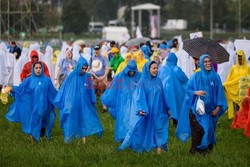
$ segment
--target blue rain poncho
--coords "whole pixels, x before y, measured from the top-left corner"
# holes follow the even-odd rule
[[[42,65],[42,72],[40,76],[36,76],[34,72],[34,63],[32,69],[32,76],[28,77],[18,86],[13,87],[14,92],[13,94],[15,101],[10,107],[9,111],[6,115],[7,120],[11,122],[19,122],[22,124],[22,128],[23,132],[27,134],[32,136],[38,142],[40,138],[41,129],[46,127],[46,136],[49,140],[54,123],[56,117],[53,104],[52,104],[57,92],[53,85],[51,81],[48,77],[44,75],[44,69]]]
[[[167,58],[167,64],[161,68],[159,75],[159,77],[162,81],[163,86],[164,90],[164,98],[168,107],[169,107],[171,114],[174,119],[178,120],[179,114],[181,110],[185,95],[185,90],[188,79],[184,72],[182,71],[180,67],[177,66],[177,58],[175,54],[171,52]]]
[[[160,78],[156,77],[152,77],[150,73],[150,66],[153,62],[147,62],[143,68],[142,77],[138,83],[137,87],[134,94],[132,107],[131,112],[129,132],[127,133],[125,138],[123,142],[118,149],[121,150],[126,149],[124,148],[129,147],[137,152],[148,151],[154,148],[162,147],[166,150],[167,149],[168,133],[168,121],[167,108],[165,104],[164,98],[163,87]],[[146,113],[146,116],[140,116],[138,112],[143,111]]]
[[[149,46],[145,45],[144,44],[141,48],[142,52],[143,51],[145,59],[148,59],[150,62],[150,50]]]
[[[67,76],[60,89],[54,101],[54,105],[60,110],[60,126],[63,130],[65,144],[75,138],[81,138],[95,134],[97,134],[100,138],[104,130],[103,129],[99,119],[95,106],[96,98],[90,73],[85,73],[81,76],[82,66],[88,66],[87,59],[80,57],[76,66],[72,72]]]
[[[207,148],[209,144],[216,144],[215,128],[219,117],[226,111],[228,107],[223,87],[219,76],[214,70],[212,66],[209,72],[206,71],[203,63],[205,58],[207,57],[211,58],[206,54],[200,57],[199,63],[201,71],[194,73],[191,77],[187,84],[186,94],[181,112],[179,118],[176,133],[177,138],[181,140],[182,142],[186,142],[190,136],[191,132],[190,125],[189,114],[190,110],[195,116],[198,122],[202,127],[205,133],[204,134],[201,143],[197,148],[202,150]],[[198,115],[195,110],[196,110],[196,106],[198,98],[198,96],[194,95],[194,91],[202,90],[206,92],[206,95],[199,97],[204,101],[205,109],[205,115]],[[218,115],[212,117],[211,112],[218,106],[220,106],[220,110]]]
[[[141,73],[139,72],[138,72],[136,63],[134,60],[130,60],[125,69],[114,78],[109,86],[104,93],[101,98],[102,103],[106,106],[107,106],[112,117],[116,120],[115,123],[115,132],[114,137],[116,142],[120,142],[124,140],[126,133],[127,135],[129,125],[128,123],[130,118],[132,101],[133,99],[133,94],[136,88],[138,82],[141,77]],[[135,73],[132,77],[127,74],[131,71],[135,72]]]

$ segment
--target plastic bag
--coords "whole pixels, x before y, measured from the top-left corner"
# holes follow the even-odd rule
[[[204,115],[205,113],[205,106],[203,100],[200,99],[200,97],[199,95],[196,106],[196,111],[198,115]]]

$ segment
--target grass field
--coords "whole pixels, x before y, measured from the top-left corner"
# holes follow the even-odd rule
[[[188,153],[190,142],[183,144],[174,137],[175,127],[174,129],[171,122],[169,134],[168,151],[158,155],[155,150],[138,154],[128,149],[124,151],[117,151],[116,149],[119,145],[113,141],[113,134],[114,122],[109,114],[98,111],[102,123],[105,131],[103,136],[100,140],[95,136],[88,137],[85,145],[82,144],[81,140],[75,140],[68,144],[64,144],[63,139],[62,132],[59,126],[59,121],[57,117],[50,142],[43,137],[40,142],[33,145],[30,142],[28,136],[22,133],[20,124],[13,123],[9,123],[4,117],[10,104],[4,105],[0,104],[0,167],[11,166],[169,166],[167,167],[176,166],[225,166],[250,167],[250,140],[244,136],[242,130],[234,130],[230,129],[231,121],[227,120],[226,114],[221,118],[217,127],[217,144],[211,154],[205,155],[200,155],[192,156]],[[97,103],[97,108],[102,109],[99,100]]]

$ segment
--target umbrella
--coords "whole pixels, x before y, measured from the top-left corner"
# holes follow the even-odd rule
[[[217,42],[213,40],[201,37],[202,38],[196,38],[188,40],[185,40],[183,44],[183,48],[187,53],[193,57],[198,58],[203,54],[207,54],[211,56],[212,62],[219,64],[225,62],[229,61],[229,53]]]
[[[137,46],[141,44],[142,43],[146,43],[147,41],[151,41],[151,39],[149,38],[144,37],[140,38],[135,38],[131,39],[126,42],[126,46],[129,46],[127,47],[132,46],[136,46],[137,44]]]

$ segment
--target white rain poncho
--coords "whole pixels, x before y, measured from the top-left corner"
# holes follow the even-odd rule
[[[105,56],[108,51],[109,51],[109,47],[105,44],[106,45],[102,45],[101,50],[100,54],[101,52],[101,55]]]
[[[195,66],[194,61],[192,57],[184,50],[183,49],[183,43],[180,43],[180,45],[179,50],[175,53],[178,59],[177,63],[177,67],[178,65],[186,75],[189,79],[194,72],[195,68]]]
[[[90,63],[91,55],[91,48],[87,47],[85,47],[83,51],[83,57],[87,60],[88,64]]]
[[[54,70],[52,62],[53,54],[53,49],[52,47],[48,45],[45,50],[44,59],[44,61],[43,61],[47,66],[50,74],[51,80],[54,80]]]
[[[80,52],[81,48],[79,45],[74,45],[73,50],[73,60],[78,61],[79,57],[81,56]]]
[[[230,57],[229,56],[229,61],[227,62],[223,62],[225,63],[218,64],[218,69],[217,73],[218,73],[221,79],[221,80],[223,84],[226,80],[229,72],[231,68],[234,64],[233,63],[232,55],[229,53]],[[226,50],[227,46],[225,44],[221,44],[221,46],[223,46]]]
[[[14,54],[8,52],[6,45],[2,42],[0,45],[0,68],[1,66],[0,73],[0,84],[4,86],[11,85],[13,85],[14,69],[16,60]]]
[[[128,48],[124,46],[123,45],[120,49],[120,53],[123,58],[125,59],[125,56],[127,52]]]
[[[15,86],[19,86],[19,85],[21,82],[20,74],[21,74],[23,67],[29,60],[29,54],[28,56],[29,51],[28,48],[23,48],[22,51],[21,55],[17,61],[14,69],[14,81],[13,85]]]

